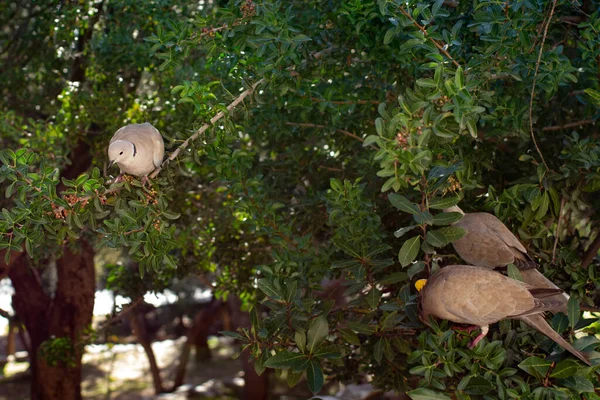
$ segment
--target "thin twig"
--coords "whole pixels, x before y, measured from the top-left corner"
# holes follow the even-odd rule
[[[598,233],[595,239],[588,248],[588,249],[584,254],[582,260],[581,266],[586,269],[592,262],[596,256],[600,247],[600,233]]]
[[[144,300],[143,296],[140,296],[131,303],[127,305],[117,314],[112,316],[96,329],[96,331],[100,331],[108,328],[116,322],[120,320],[124,317],[130,312],[138,305]]]
[[[561,203],[558,218],[556,231],[555,236],[555,240],[553,248],[552,257],[552,264],[556,264],[556,253],[559,240],[561,224],[563,217],[563,210],[566,203],[566,199],[564,197],[561,199]]]
[[[323,169],[334,172],[343,172],[345,171],[341,168],[330,167],[323,165],[319,165],[318,167],[322,169]]]
[[[205,123],[198,131],[184,141],[182,145],[172,152],[170,156],[163,162],[161,166],[155,169],[148,178],[155,178],[166,165],[177,157],[181,151],[187,147],[191,141],[193,141],[206,131],[211,126],[226,115],[226,111],[221,111],[211,118],[209,122]],[[226,109],[228,114],[236,107],[247,97],[253,93],[258,86],[266,82],[266,78],[262,78],[251,86],[251,87],[240,94],[233,102],[228,105]]]
[[[540,64],[548,29],[552,19],[557,1],[554,0],[551,7],[550,13],[544,27],[544,31],[542,37],[540,48],[533,78],[532,88],[530,97],[529,112],[529,120],[530,134],[535,147],[548,173],[550,170],[538,145],[535,136],[533,128],[533,118],[532,114],[533,106],[533,102],[535,94],[535,87]]]
[[[289,121],[284,124],[291,126],[297,126],[307,128],[317,128],[324,129],[328,128],[327,126],[318,124],[306,123],[301,123],[289,122]],[[346,130],[341,129],[337,128],[334,128],[336,131],[361,142],[364,142],[364,139],[361,138],[355,134]]]
[[[456,67],[460,67],[460,65],[449,53],[442,45],[432,38],[428,36],[427,30],[417,22],[413,18],[403,7],[400,7],[400,11],[408,18],[409,18],[414,25],[423,33],[425,37],[431,41],[443,54],[451,60]]]
[[[590,119],[586,119],[584,120],[578,121],[562,125],[545,127],[541,130],[546,131],[555,131],[567,129],[577,127],[582,125],[593,124],[597,121],[596,120]]]
[[[379,105],[380,103],[379,101],[375,100],[370,100],[340,101],[322,99],[314,98],[316,97],[312,97],[309,99],[315,102],[327,102],[332,104],[341,105],[351,105],[355,104],[360,105],[368,104],[373,105]]]
[[[12,320],[13,317],[6,311],[2,309],[0,309],[0,316],[1,316],[9,320]]]

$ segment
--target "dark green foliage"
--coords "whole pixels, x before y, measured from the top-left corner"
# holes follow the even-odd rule
[[[43,342],[40,347],[40,354],[46,361],[49,365],[54,366],[60,363],[66,366],[73,367],[75,366],[76,359],[75,352],[72,341],[69,338],[64,337],[60,338],[56,338]]]
[[[378,387],[408,391],[412,399],[449,398],[574,398],[599,386],[595,372],[562,354],[555,344],[515,322],[503,321],[472,351],[465,347],[474,334],[451,330],[448,322],[436,321],[428,330],[418,321],[413,282],[445,264],[461,262],[449,245],[465,233],[452,225],[461,215],[443,210],[459,203],[466,211],[485,210],[497,214],[521,239],[543,272],[573,296],[568,316],[554,315],[553,327],[574,341],[574,330],[581,332],[573,345],[590,353],[597,364],[598,320],[583,318],[575,300],[597,304],[599,282],[593,242],[598,234],[599,144],[594,123],[600,115],[600,18],[598,2],[392,1],[232,1],[200,10],[193,3],[162,1],[106,1],[98,11],[81,9],[98,21],[79,19],[74,6],[62,6],[59,29],[43,50],[26,60],[15,58],[4,72],[6,97],[0,101],[2,138],[0,178],[5,196],[0,224],[0,247],[25,250],[37,258],[56,249],[58,244],[84,233],[96,237],[98,246],[123,247],[146,274],[141,285],[125,285],[140,277],[128,268],[115,268],[111,283],[143,292],[149,285],[159,290],[173,278],[194,270],[214,281],[217,296],[238,295],[251,313],[252,328],[225,333],[242,341],[255,357],[255,370],[287,370],[287,382],[293,387],[304,373],[315,394],[327,380],[349,381],[368,373]],[[102,171],[107,140],[121,124],[149,120],[164,134],[169,154],[212,117],[217,120],[160,173],[148,191],[135,180],[107,193]],[[77,156],[69,151],[81,140],[88,143],[96,170],[69,180],[60,179],[60,171]],[[52,30],[55,18],[44,8],[28,29],[31,36],[9,43],[10,29],[2,33],[1,46],[19,54],[25,46],[40,43],[32,32]],[[74,28],[92,35],[85,47],[85,78],[68,78],[77,68],[65,54],[79,41]],[[227,112],[226,105],[258,82],[252,94]],[[326,293],[330,282],[338,282],[346,299]],[[36,85],[23,86],[26,73],[34,73]],[[1,11],[4,22],[11,18],[11,8]]]

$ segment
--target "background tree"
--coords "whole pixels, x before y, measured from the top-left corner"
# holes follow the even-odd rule
[[[50,255],[70,242],[93,241],[96,246],[125,247],[142,272],[163,279],[192,270],[212,273],[216,296],[237,296],[250,312],[252,327],[233,333],[254,356],[257,373],[271,367],[285,372],[291,386],[305,375],[312,391],[319,392],[325,379],[345,381],[370,373],[376,386],[408,391],[413,398],[482,395],[560,397],[592,396],[598,384],[594,371],[553,353],[553,344],[516,323],[504,320],[476,349],[466,350],[470,335],[451,331],[445,322],[425,330],[416,317],[414,281],[445,264],[458,261],[448,245],[463,233],[450,225],[456,216],[438,211],[459,201],[466,211],[491,210],[518,234],[548,277],[581,301],[597,302],[598,203],[596,193],[600,186],[596,121],[599,107],[600,18],[598,1],[487,2],[322,1],[195,3],[105,1],[88,5],[15,3],[3,9],[2,60],[10,66],[3,73],[1,177],[5,194],[0,233],[18,298],[25,261],[48,270]],[[170,161],[154,174],[153,190],[143,190],[137,181],[106,189],[104,167],[106,142],[120,125],[148,120],[165,135]],[[589,352],[595,349],[597,320],[584,319],[575,307],[567,316],[555,315],[551,322],[560,333],[584,332],[574,345]],[[323,279],[342,279],[346,300],[337,302],[321,297]],[[84,323],[77,323],[68,343],[76,350]],[[47,343],[48,334],[33,349]],[[14,255],[23,248],[29,256]]]

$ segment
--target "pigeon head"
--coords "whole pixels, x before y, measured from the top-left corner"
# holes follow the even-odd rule
[[[109,163],[109,168],[114,164],[120,164],[127,165],[132,163],[137,151],[136,152],[136,147],[132,142],[123,140],[116,140],[110,144],[108,149]]]

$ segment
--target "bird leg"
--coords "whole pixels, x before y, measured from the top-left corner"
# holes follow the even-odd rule
[[[473,349],[478,343],[481,340],[486,336],[489,330],[489,326],[487,325],[483,326],[481,326],[481,332],[468,346],[469,349]]]
[[[111,185],[112,184],[118,183],[124,180],[123,176],[125,175],[122,173],[121,173],[112,181]]]
[[[145,176],[141,179],[142,188],[145,188],[146,184],[146,183],[150,182],[150,181],[147,175]]]

